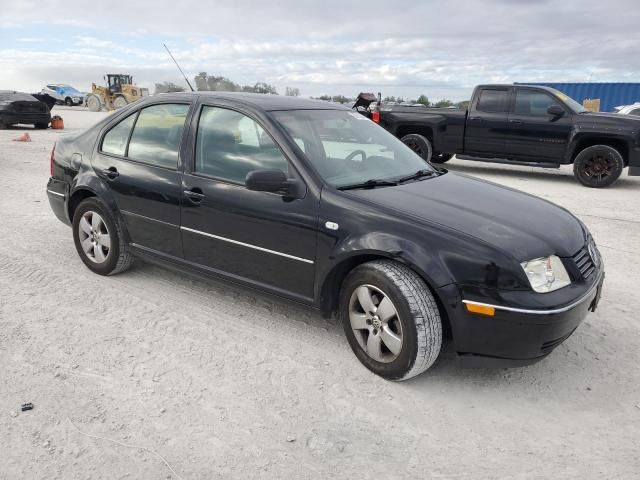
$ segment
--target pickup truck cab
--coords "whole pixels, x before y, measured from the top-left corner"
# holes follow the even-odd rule
[[[370,117],[399,138],[425,159],[435,163],[445,163],[455,154],[461,159],[556,168],[564,164],[573,164],[575,178],[587,187],[605,187],[616,181],[625,167],[629,167],[629,175],[640,175],[640,118],[609,113],[592,113],[570,97],[552,88],[528,85],[482,85],[475,88],[468,110],[380,104]]]

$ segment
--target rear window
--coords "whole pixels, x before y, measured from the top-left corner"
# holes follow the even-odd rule
[[[492,113],[506,113],[507,111],[508,90],[485,89],[481,91],[475,110]]]

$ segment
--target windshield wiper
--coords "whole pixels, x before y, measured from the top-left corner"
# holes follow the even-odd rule
[[[438,175],[438,172],[431,170],[425,169],[421,169],[414,173],[415,174],[408,175],[397,180],[398,183],[403,183],[403,182],[424,177],[429,177],[433,176]]]
[[[365,188],[372,188],[388,186],[394,186],[399,185],[397,181],[384,180],[380,179],[370,179],[365,182],[337,187],[339,191],[340,190],[347,190]]]

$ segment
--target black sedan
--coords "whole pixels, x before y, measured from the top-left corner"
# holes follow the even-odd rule
[[[18,124],[30,124],[39,129],[43,129],[47,128],[51,120],[50,109],[47,104],[28,94],[14,91],[0,90],[0,128],[4,128]]]
[[[363,116],[338,105],[289,97],[216,93],[164,94],[129,105],[80,135],[60,138],[51,153],[51,176],[47,188],[50,205],[58,218],[71,226],[78,254],[89,269],[103,276],[123,272],[138,257],[220,278],[318,308],[326,316],[338,313],[352,349],[366,367],[385,378],[401,381],[427,370],[439,355],[444,332],[450,333],[456,352],[467,363],[503,366],[525,365],[542,359],[569,336],[598,302],[604,276],[602,261],[588,229],[569,212],[546,201],[484,181],[436,169],[393,136]]]

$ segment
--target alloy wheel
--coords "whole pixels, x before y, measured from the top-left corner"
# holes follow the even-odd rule
[[[78,231],[80,243],[85,254],[92,262],[99,264],[104,263],[109,255],[111,248],[111,240],[109,232],[105,222],[99,214],[93,211],[86,211],[83,215],[78,225]]]
[[[383,363],[389,363],[395,360],[401,352],[403,344],[402,327],[397,310],[389,296],[377,287],[370,285],[361,285],[354,290],[351,296],[349,304],[349,318],[353,332],[362,349],[374,360]]]
[[[584,170],[586,175],[599,181],[603,181],[603,178],[608,177],[612,172],[613,164],[612,160],[606,157],[599,155],[597,155],[592,157],[585,161]]]

